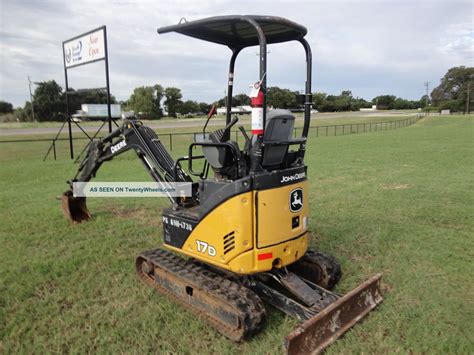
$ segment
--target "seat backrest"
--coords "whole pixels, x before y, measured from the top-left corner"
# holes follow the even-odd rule
[[[279,109],[268,111],[266,118],[266,126],[263,140],[266,142],[283,141],[287,141],[291,140],[294,126],[295,117],[289,110]],[[284,160],[288,150],[288,145],[283,145],[279,146],[267,146],[264,151],[262,165],[268,167],[275,166],[281,164]]]
[[[223,167],[226,159],[226,147],[202,147],[203,153],[206,159],[209,163],[214,169],[219,169]],[[210,143],[213,141],[209,138],[209,134],[206,133],[205,135],[199,134],[195,134],[195,141],[199,143]]]

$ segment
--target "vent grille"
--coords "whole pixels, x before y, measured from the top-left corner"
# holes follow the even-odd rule
[[[233,231],[223,237],[224,251],[224,255],[226,254],[235,248],[235,231]]]

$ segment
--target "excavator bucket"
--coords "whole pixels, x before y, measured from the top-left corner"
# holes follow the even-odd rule
[[[91,214],[89,212],[87,208],[86,201],[86,197],[74,197],[72,191],[68,190],[62,194],[61,199],[61,204],[62,210],[64,214],[71,222],[76,223],[80,223],[87,220],[91,218]]]
[[[380,284],[382,274],[377,274],[343,296],[313,317],[307,320],[299,326],[285,338],[284,345],[287,354],[317,354],[321,352],[336,340],[374,308],[383,301],[381,293]]]

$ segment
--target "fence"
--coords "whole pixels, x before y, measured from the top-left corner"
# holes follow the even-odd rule
[[[352,123],[329,125],[319,126],[310,126],[309,134],[318,137],[337,136],[370,132],[385,131],[409,126],[416,123],[424,116],[422,115],[418,114],[404,119],[392,121],[357,123]],[[68,138],[57,138],[56,140],[52,138],[46,138],[42,139],[29,139],[7,140],[0,140],[0,143],[16,143],[39,142],[51,142],[53,153],[54,160],[57,160],[56,141],[68,141]],[[173,151],[173,145],[174,141],[173,137],[186,136],[193,137],[194,142],[196,140],[196,136],[202,132],[176,132],[172,133],[159,133],[162,142],[168,142],[169,151]],[[233,136],[235,133],[235,141],[239,142],[242,133],[238,130],[230,132]],[[302,127],[295,127],[293,132],[295,137],[300,133],[301,133]],[[76,137],[72,140],[89,140],[89,137]],[[47,156],[45,156],[43,160],[45,160]]]

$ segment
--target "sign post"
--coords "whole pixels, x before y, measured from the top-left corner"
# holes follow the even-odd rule
[[[85,131],[80,127],[78,122],[73,121],[70,114],[69,95],[74,92],[69,89],[68,74],[68,70],[72,69],[76,67],[100,61],[105,61],[105,73],[108,115],[107,119],[109,134],[112,130],[112,121],[116,124],[112,118],[111,111],[109,72],[107,44],[107,39],[106,26],[102,26],[67,40],[62,43],[65,80],[66,93],[66,117],[68,125],[69,136],[70,156],[74,160],[74,151],[72,135],[72,123],[76,124],[85,134]],[[46,155],[45,160],[51,149],[51,146]],[[57,136],[61,133],[62,127],[61,128]],[[93,88],[84,90],[95,90]],[[102,129],[103,124],[99,129]],[[97,136],[98,131],[94,136]]]

